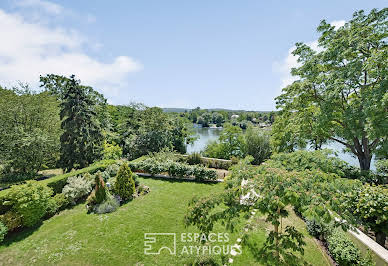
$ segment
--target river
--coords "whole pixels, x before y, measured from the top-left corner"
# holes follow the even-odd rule
[[[219,140],[218,139],[222,131],[222,128],[204,128],[194,125],[194,130],[198,137],[196,141],[192,144],[187,145],[187,153],[199,152],[203,151],[209,141]],[[358,159],[354,157],[349,153],[344,153],[342,150],[344,146],[336,142],[331,142],[322,146],[326,148],[333,150],[337,155],[341,159],[347,162],[351,165],[359,167]],[[372,159],[371,170],[375,170],[375,161],[376,160]]]

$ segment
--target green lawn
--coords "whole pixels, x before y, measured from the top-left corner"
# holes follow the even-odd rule
[[[0,247],[0,265],[26,265],[30,264],[45,265],[49,264],[56,265],[155,265],[181,265],[190,263],[193,259],[192,255],[180,254],[184,245],[197,245],[180,242],[180,234],[188,232],[198,232],[194,227],[184,228],[183,219],[187,206],[188,201],[195,195],[203,195],[213,193],[223,189],[223,184],[203,184],[191,182],[180,182],[139,178],[140,182],[151,187],[151,193],[136,199],[121,207],[114,213],[103,215],[87,214],[84,204],[80,204],[72,209],[63,211],[59,214],[47,220],[38,228],[19,233],[7,239]],[[171,255],[164,249],[160,255],[144,255],[144,233],[159,233],[176,233],[178,237],[177,246],[177,255]],[[329,265],[322,251],[307,234],[307,245],[305,259],[314,265]],[[244,248],[242,255],[236,257],[234,265],[258,265],[252,253],[248,248]],[[254,236],[260,245],[264,239],[267,225],[262,221],[256,220],[257,228]],[[293,215],[289,221],[303,229],[303,222]],[[230,241],[222,244],[234,244],[240,232],[230,233]],[[225,232],[222,226],[218,225],[213,232]],[[165,244],[167,240],[163,240]]]

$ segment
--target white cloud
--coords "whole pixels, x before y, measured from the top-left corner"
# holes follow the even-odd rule
[[[272,67],[274,71],[280,73],[281,79],[281,88],[283,88],[291,84],[297,79],[297,78],[291,75],[291,69],[300,66],[300,65],[297,61],[297,57],[292,54],[296,47],[294,46],[288,50],[287,57],[280,62],[274,62],[273,66]],[[313,50],[320,51],[321,47],[318,47],[318,42],[317,40],[310,42],[305,43],[313,49]],[[336,27],[334,28],[337,29],[344,25],[346,22],[343,20],[340,20],[336,21],[332,21],[330,24]]]
[[[276,72],[280,73],[281,77],[281,88],[283,88],[291,84],[297,79],[297,78],[291,75],[291,69],[294,68],[299,67],[300,65],[297,61],[298,58],[291,53],[295,50],[296,46],[294,46],[289,49],[286,57],[283,61],[279,62],[274,62],[273,66],[273,70]],[[310,47],[315,50],[319,50],[318,44],[319,43],[316,41],[305,43]]]
[[[15,1],[15,4],[20,7],[27,8],[32,8],[30,7],[37,8],[38,8],[43,11],[54,15],[57,15],[63,12],[64,8],[61,5],[47,1],[43,0],[18,0],[20,1]]]
[[[27,22],[25,18],[19,14],[14,14],[8,13],[0,9],[0,30],[3,40],[0,44],[0,84],[5,85],[15,84],[16,81],[26,82],[36,87],[38,85],[39,75],[43,75],[51,73],[64,75],[68,76],[74,74],[86,85],[90,85],[103,92],[107,97],[118,95],[121,89],[126,87],[129,73],[140,70],[142,66],[130,57],[122,55],[115,58],[110,62],[103,62],[87,54],[85,51],[95,49],[93,44],[88,45],[87,38],[83,36],[75,30],[63,28],[53,28],[43,24]]]
[[[336,30],[341,27],[345,25],[346,21],[344,20],[339,20],[337,21],[333,21],[330,23],[333,27],[334,25]]]

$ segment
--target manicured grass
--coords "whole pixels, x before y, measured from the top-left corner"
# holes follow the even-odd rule
[[[321,248],[316,240],[308,234],[304,221],[297,217],[293,211],[289,210],[290,215],[287,219],[283,219],[282,224],[283,229],[288,225],[294,226],[298,231],[302,232],[304,236],[304,240],[306,244],[304,248],[305,252],[303,258],[306,261],[311,265],[317,266],[330,265],[330,260],[326,252]],[[235,258],[233,264],[242,265],[258,265],[255,261],[256,248],[261,246],[265,242],[266,236],[266,230],[270,230],[274,228],[271,225],[265,222],[265,217],[260,216],[260,214],[254,217],[253,228],[249,233],[249,237],[247,243],[243,247],[243,255]]]
[[[87,214],[84,204],[80,204],[72,209],[66,210],[44,222],[40,227],[16,234],[7,239],[0,247],[0,265],[26,265],[30,264],[45,265],[49,264],[62,265],[137,265],[180,265],[187,264],[193,261],[193,255],[180,254],[184,245],[198,245],[194,243],[184,243],[180,241],[180,234],[198,232],[197,228],[191,227],[185,228],[183,219],[188,203],[194,195],[206,195],[223,190],[223,184],[203,184],[199,183],[139,178],[140,182],[150,187],[151,191],[149,194],[136,199],[121,207],[114,213],[101,215]],[[160,255],[144,255],[144,233],[177,233],[177,255],[171,255],[164,249]],[[308,237],[310,245],[306,248],[306,260],[315,265],[327,265],[325,258],[318,246],[312,244],[312,239]],[[243,254],[236,258],[234,265],[258,265],[253,256],[244,247]],[[230,234],[230,241],[222,244],[229,244],[233,245],[241,234],[241,224],[236,232]],[[266,223],[258,225],[257,236],[262,243],[265,235]],[[217,225],[213,232],[226,232],[223,226]],[[168,245],[168,239],[162,239],[162,244]]]

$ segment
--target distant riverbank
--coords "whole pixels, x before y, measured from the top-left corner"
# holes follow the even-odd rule
[[[211,128],[206,127],[204,128],[194,124],[194,130],[197,135],[198,139],[192,144],[187,145],[187,153],[190,154],[196,152],[200,152],[204,150],[208,142],[218,140],[221,133],[223,129],[222,127],[218,128]],[[337,155],[341,159],[345,161],[351,165],[359,167],[359,164],[357,158],[353,157],[352,154],[343,152],[343,145],[336,142],[331,142],[322,146],[326,148],[333,150]],[[376,160],[372,159],[371,166],[371,170],[375,170],[375,161]]]

